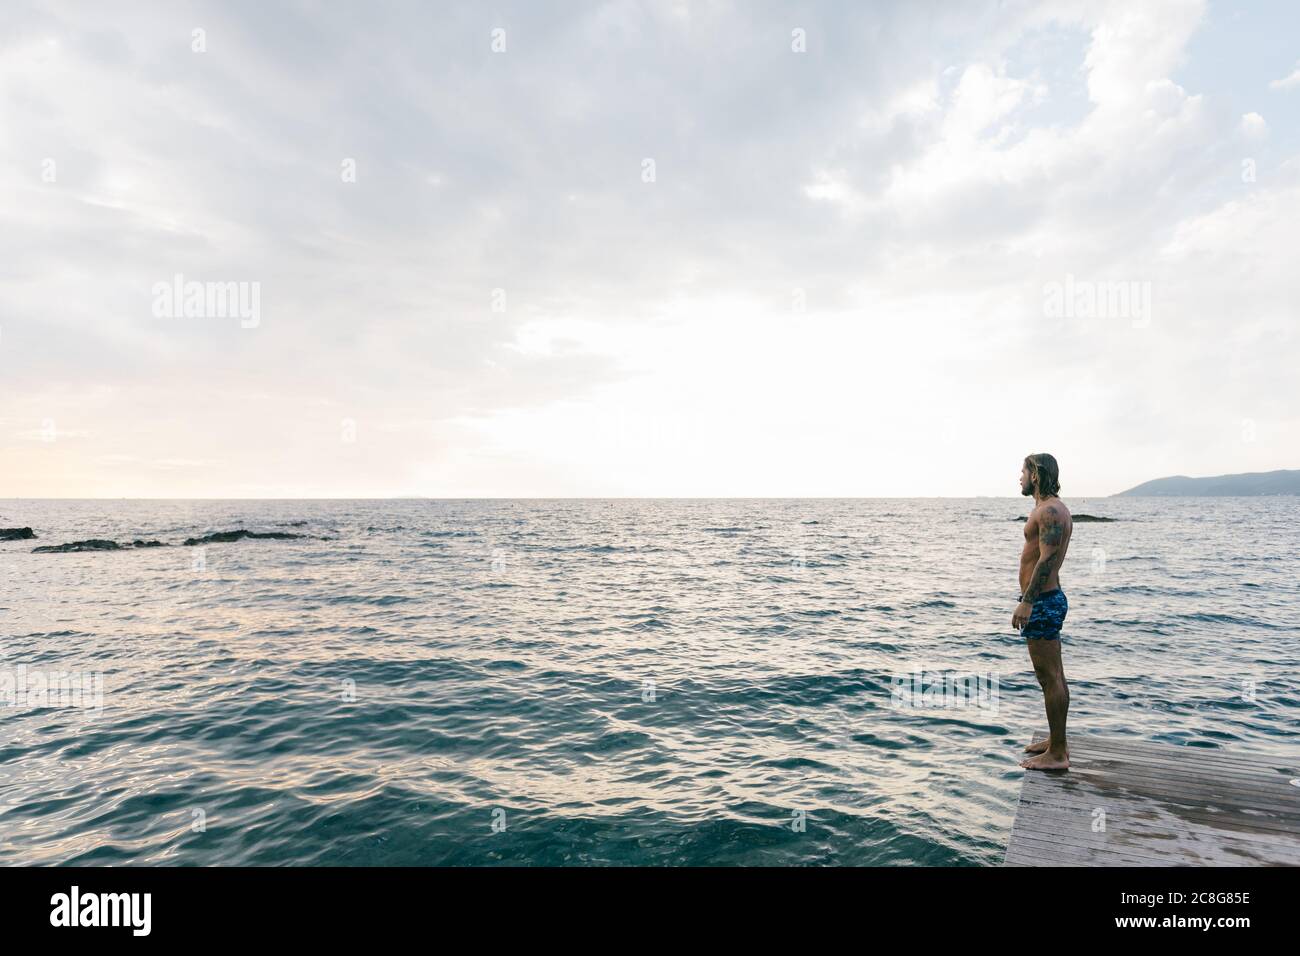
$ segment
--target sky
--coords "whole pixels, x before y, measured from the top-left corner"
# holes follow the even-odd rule
[[[1064,497],[1111,494],[1154,477],[1300,468],[1296,241],[1300,219],[1300,10],[1288,3],[897,2],[227,3],[13,2],[0,6],[0,497],[1016,496],[1023,455],[1047,450],[1059,458]]]

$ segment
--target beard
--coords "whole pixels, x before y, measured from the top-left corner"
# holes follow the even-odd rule
[[[1032,485],[1026,485],[1022,484],[1021,492],[1023,497],[1024,496],[1028,497],[1033,495],[1033,489]]]

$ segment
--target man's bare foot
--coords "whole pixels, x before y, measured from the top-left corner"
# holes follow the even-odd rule
[[[1047,751],[1019,762],[1022,768],[1038,770],[1061,770],[1068,769],[1069,765],[1068,751],[1058,756]]]
[[[1024,749],[1025,752],[1035,754],[1045,752],[1049,745],[1050,741],[1047,737],[1042,740],[1028,744]]]

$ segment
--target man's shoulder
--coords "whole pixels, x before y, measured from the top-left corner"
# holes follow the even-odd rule
[[[1071,521],[1071,513],[1067,505],[1060,498],[1050,498],[1040,503],[1031,511],[1030,520],[1041,520],[1046,519],[1060,521]]]

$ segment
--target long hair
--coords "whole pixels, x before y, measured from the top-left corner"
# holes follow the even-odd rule
[[[1026,456],[1025,463],[1032,478],[1036,479],[1035,485],[1040,495],[1059,495],[1060,488],[1059,477],[1059,466],[1053,455],[1046,453],[1037,453]]]

